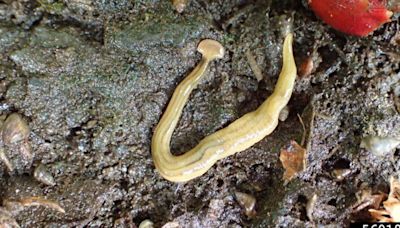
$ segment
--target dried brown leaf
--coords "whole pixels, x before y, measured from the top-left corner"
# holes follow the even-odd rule
[[[384,198],[385,199],[387,196],[387,194],[383,193],[372,194],[371,189],[366,189],[368,190],[363,190],[361,193],[361,197],[359,198],[357,203],[353,206],[353,213],[357,213],[367,208],[374,209],[378,209]]]
[[[283,178],[285,181],[289,181],[298,173],[304,170],[306,166],[306,162],[305,157],[306,153],[306,149],[297,144],[297,142],[293,140],[291,140],[290,145],[285,148],[281,149],[280,156],[280,160],[285,170],[285,172]]]
[[[371,209],[369,211],[372,217],[376,220],[380,222],[400,222],[400,182],[396,179],[392,177],[391,176],[390,185],[390,192],[387,200],[383,202],[383,209],[379,210]]]
[[[314,63],[312,57],[308,57],[304,59],[300,65],[298,70],[298,74],[300,78],[306,77],[310,75],[314,69]]]

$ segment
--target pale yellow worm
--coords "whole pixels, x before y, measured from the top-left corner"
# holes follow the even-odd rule
[[[165,179],[175,182],[182,182],[187,181],[202,175],[220,159],[227,157],[250,147],[261,140],[275,129],[278,123],[278,117],[280,112],[287,104],[291,96],[297,72],[292,50],[292,46],[293,34],[288,34],[285,39],[283,47],[283,63],[282,70],[273,93],[263,103],[259,108],[252,112],[246,114],[232,123],[228,126],[204,138],[199,144],[189,151],[184,154],[177,156],[173,155],[170,151],[170,143],[171,137],[180,117],[183,108],[189,97],[191,92],[196,86],[202,77],[210,61],[214,59],[223,57],[223,48],[218,42],[210,40],[204,40],[199,44],[198,51],[202,53],[203,57],[201,61],[193,71],[180,83],[174,92],[166,110],[155,130],[152,140],[152,155],[156,168]]]

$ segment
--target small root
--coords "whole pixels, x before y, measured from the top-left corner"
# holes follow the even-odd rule
[[[298,117],[303,129],[303,132],[301,141],[300,145],[304,147],[304,145],[306,137],[306,128],[302,118],[298,113],[297,115]]]
[[[258,82],[259,82],[263,79],[263,75],[261,70],[258,65],[253,55],[250,50],[247,50],[245,53],[246,57],[250,67],[252,70]]]
[[[6,200],[3,201],[4,206],[7,208],[15,208],[15,205],[19,205],[23,207],[39,206],[43,206],[57,211],[61,213],[65,213],[65,210],[57,203],[53,201],[44,199],[40,197],[34,196],[33,197],[29,197],[14,201]]]
[[[332,120],[335,119],[331,116],[316,112],[315,111],[315,116],[316,116],[322,119],[328,120]]]

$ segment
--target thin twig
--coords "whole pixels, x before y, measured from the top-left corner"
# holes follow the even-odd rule
[[[303,121],[301,116],[298,114],[297,115],[298,117],[303,129],[302,140],[301,138],[301,143],[300,143],[303,148],[304,146],[306,135],[306,130],[305,125]]]

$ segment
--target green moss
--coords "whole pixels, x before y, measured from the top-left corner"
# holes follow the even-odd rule
[[[231,33],[226,33],[223,35],[222,44],[224,44],[225,45],[231,43],[237,42],[239,40],[239,36],[236,35]]]
[[[46,48],[62,48],[73,47],[77,48],[81,46],[82,42],[77,35],[73,29],[66,29],[58,30],[50,29],[46,27],[36,27],[33,36],[31,37],[30,44],[32,46],[38,46]]]
[[[196,17],[188,18],[177,17],[169,13],[159,16],[157,21],[153,20],[155,14],[151,13],[144,13],[144,17],[129,24],[117,25],[111,26],[107,29],[106,36],[106,44],[113,48],[116,47],[125,50],[136,52],[145,45],[147,48],[156,46],[173,47],[180,47],[190,39],[194,37],[198,37],[203,30],[207,22],[201,18]]]
[[[65,7],[65,5],[64,4],[60,2],[48,3],[44,0],[38,0],[39,4],[40,4],[42,9],[43,9],[47,12],[53,14],[61,14]]]
[[[11,25],[13,24],[0,23],[0,53],[1,53],[12,47],[22,39],[26,34],[23,30],[17,27],[13,26]]]

